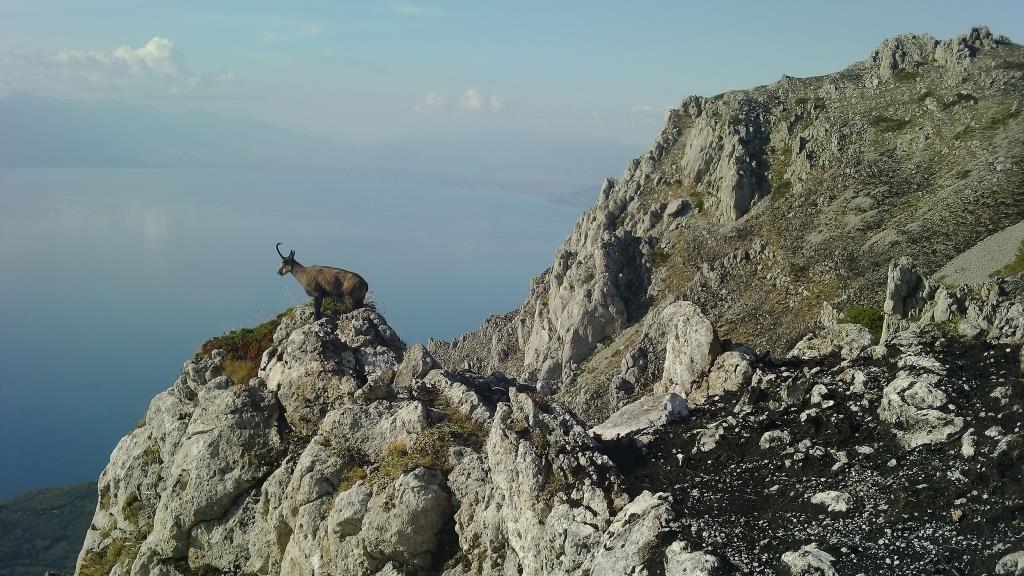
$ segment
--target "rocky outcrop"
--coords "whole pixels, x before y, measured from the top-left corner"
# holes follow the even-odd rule
[[[615,413],[607,420],[601,424],[591,429],[591,433],[602,440],[615,441],[632,438],[647,432],[652,432],[656,429],[670,423],[681,421],[688,413],[686,400],[674,393],[648,396],[627,405]]]
[[[668,327],[668,332],[661,388],[667,391],[675,392],[686,398],[711,370],[713,364],[721,351],[721,345],[714,326],[698,307],[689,302],[679,302],[663,310],[662,315]]]
[[[844,311],[855,305],[878,308],[876,296],[890,280],[886,265],[901,256],[912,256],[914,265],[895,268],[884,338],[917,322],[920,304],[942,290],[929,275],[989,235],[1024,220],[1024,208],[1011,191],[1018,189],[1024,134],[1017,111],[1024,108],[1019,89],[1024,50],[981,27],[944,42],[925,35],[904,35],[883,42],[867,59],[837,73],[813,78],[782,77],[777,83],[709,98],[689,97],[667,112],[664,126],[647,152],[629,162],[621,177],[604,182],[596,205],[584,214],[556,254],[552,267],[536,278],[521,309],[488,320],[481,329],[452,342],[432,342],[431,351],[444,367],[503,373],[528,382],[552,381],[556,395],[597,423],[662,380],[664,342],[647,337],[646,328],[676,302],[691,301],[715,327],[721,340],[743,342],[763,350],[788,351],[813,328],[824,303]],[[850,337],[837,351],[848,357],[870,346],[851,328],[837,328]],[[804,347],[800,355],[833,353]],[[584,410],[585,398],[597,398],[591,410]],[[593,378],[614,380],[599,388]],[[919,277],[902,276],[913,268]]]

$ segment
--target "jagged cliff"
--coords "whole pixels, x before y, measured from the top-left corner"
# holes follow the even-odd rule
[[[1012,242],[1024,211],[1020,193],[1024,49],[981,29],[949,41],[908,35],[884,42],[871,58],[835,75],[779,83],[713,98],[690,98],[670,114],[652,149],[605,186],[520,309],[490,320],[458,341],[408,347],[372,308],[315,320],[306,305],[275,319],[254,379],[242,378],[229,353],[209,346],[185,365],[179,381],[153,400],[141,425],[120,441],[99,481],[99,503],[78,562],[78,574],[607,575],[1024,573],[1024,467],[1022,341],[1024,337],[1024,280],[1008,257],[993,258],[971,286],[935,276],[945,264],[959,271],[970,249]]]
[[[990,234],[1024,219],[1020,194],[1024,178],[1024,48],[981,28],[942,43],[928,36],[907,35],[885,41],[868,59],[835,74],[811,78],[784,77],[774,84],[708,98],[690,97],[667,115],[666,125],[648,152],[630,163],[620,179],[605,181],[597,205],[586,213],[556,254],[554,265],[535,280],[525,305],[453,343],[433,342],[431,350],[448,365],[500,370],[534,380],[561,381],[566,400],[589,418],[601,418],[630,395],[582,384],[623,374],[640,338],[641,319],[679,300],[690,300],[702,307],[727,338],[785,351],[815,324],[825,302],[843,313],[856,305],[879,306],[888,261],[910,255],[930,274]],[[661,375],[651,374],[625,387],[645,392]]]

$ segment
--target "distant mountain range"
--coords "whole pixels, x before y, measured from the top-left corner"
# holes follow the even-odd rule
[[[362,145],[303,135],[253,120],[228,118],[205,112],[168,113],[152,108],[115,101],[83,101],[55,99],[15,93],[0,100],[0,166],[170,167],[183,166],[334,172],[378,179],[505,190],[542,196],[583,207],[593,204],[602,177],[619,169],[622,159],[638,152],[628,144],[585,137],[544,135],[527,132],[482,132],[450,137],[429,134],[412,139],[371,145]]]

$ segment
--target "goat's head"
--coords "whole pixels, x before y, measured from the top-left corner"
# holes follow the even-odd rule
[[[280,242],[276,244],[276,251],[282,259],[282,263],[278,271],[279,276],[283,276],[292,272],[296,262],[294,256],[296,252],[292,249],[287,257],[281,253],[280,248],[281,243]]]

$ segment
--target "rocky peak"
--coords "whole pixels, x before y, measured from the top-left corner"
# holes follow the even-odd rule
[[[862,308],[881,309],[889,262],[910,255],[928,275],[987,236],[1024,219],[1024,207],[1011,192],[1024,182],[1024,95],[1021,91],[1024,49],[981,27],[943,42],[926,35],[905,35],[886,40],[865,60],[837,73],[811,78],[785,77],[775,84],[708,97],[691,96],[667,113],[665,125],[646,153],[629,162],[621,177],[604,181],[597,204],[584,214],[557,252],[552,267],[537,277],[523,306],[451,346],[436,341],[431,348],[451,366],[473,365],[482,371],[501,370],[531,382],[555,381],[561,397],[590,418],[603,418],[621,407],[633,393],[649,391],[656,381],[597,388],[595,381],[620,382],[624,359],[644,356],[645,329],[673,303],[684,299],[698,305],[726,340],[745,341],[767,349],[789,349],[814,326],[825,303],[840,314]]]

